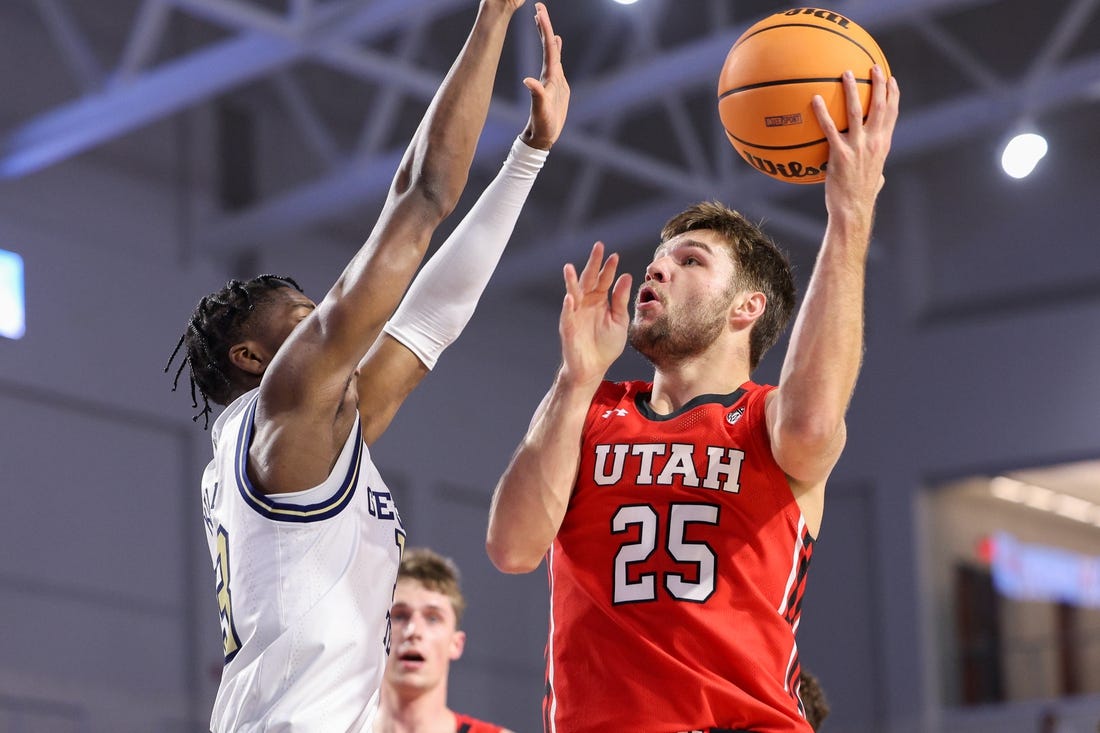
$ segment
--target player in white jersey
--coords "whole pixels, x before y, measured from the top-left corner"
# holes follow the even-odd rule
[[[216,455],[203,476],[203,512],[211,554],[214,558],[226,664],[211,720],[213,731],[278,730],[365,730],[377,703],[370,694],[377,687],[388,650],[390,586],[405,538],[400,519],[356,426],[342,450],[332,473],[319,486],[291,494],[264,495],[250,482],[246,469],[247,450],[257,405],[258,389],[235,400],[218,418],[212,432]]]
[[[561,39],[554,35],[545,6],[536,3],[536,23],[544,41],[541,79],[524,79],[532,97],[531,118],[497,177],[404,294],[425,253],[434,230],[458,203],[486,115],[503,41],[511,16],[525,0],[481,0],[473,30],[410,143],[373,232],[326,296],[316,305],[288,278],[264,275],[245,282],[233,281],[198,303],[182,339],[194,397],[197,386],[209,415],[211,401],[227,406],[213,428],[214,456],[202,479],[204,518],[216,574],[226,662],[211,721],[212,731],[280,731],[337,733],[370,729],[389,642],[388,616],[404,534],[395,504],[371,460],[368,448],[384,431],[398,408],[468,321],[505,245],[536,176],[563,126],[570,92],[560,64]]]

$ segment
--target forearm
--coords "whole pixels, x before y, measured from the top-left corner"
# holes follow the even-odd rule
[[[464,188],[475,151],[488,112],[498,65],[508,25],[515,9],[511,3],[504,0],[481,0],[475,23],[462,50],[430,105],[407,150],[401,166],[401,173],[395,181],[395,193],[401,193],[407,186],[417,189],[423,198],[438,205],[440,219],[452,211]]]
[[[782,435],[792,435],[803,441],[829,445],[841,429],[862,361],[865,275],[871,223],[869,212],[831,214],[821,249],[793,330],[780,377],[778,423]]]
[[[850,70],[841,75],[846,99],[847,132],[841,133],[819,94],[812,99],[812,107],[830,145],[829,166],[825,184],[825,202],[829,217],[825,237],[790,339],[778,389],[769,397],[767,416],[773,454],[787,475],[806,486],[822,488],[845,443],[844,419],[862,361],[866,265],[876,199],[884,183],[883,171],[898,113],[899,92],[896,80],[887,80],[879,66],[872,68],[871,102],[865,114],[861,108],[856,80]]]
[[[453,210],[464,186],[487,112],[504,37],[514,8],[507,0],[482,0],[476,22],[455,62],[429,106],[403,158],[382,211],[372,232],[317,309],[317,339],[323,339],[328,353],[326,361],[313,360],[316,369],[325,369],[334,380],[347,380],[346,370],[354,369],[394,311],[423,258],[435,230],[441,220]]]
[[[469,320],[510,238],[519,215],[549,151],[532,149],[517,138],[498,176],[490,184],[468,214],[417,276],[403,302],[385,328],[387,332],[410,349],[428,369],[433,368],[441,352],[457,338]]]
[[[495,489],[490,510],[486,546],[490,559],[499,570],[509,573],[528,572],[536,568],[554,540],[564,518],[575,482],[579,463],[582,430],[595,387],[569,384],[560,371],[554,384],[538,408],[528,431]]]
[[[812,455],[819,449],[836,445],[862,360],[865,275],[875,204],[884,181],[883,168],[897,114],[898,93],[896,81],[887,82],[880,67],[872,69],[872,97],[865,121],[859,119],[858,93],[853,73],[845,72],[842,80],[847,101],[849,131],[841,135],[819,95],[813,99],[814,110],[830,143],[829,172],[825,186],[825,202],[828,213],[826,233],[792,335],[780,379],[777,418],[781,441],[791,436],[803,454]]]

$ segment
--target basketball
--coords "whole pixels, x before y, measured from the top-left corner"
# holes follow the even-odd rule
[[[845,97],[841,76],[846,69],[854,72],[866,117],[870,99],[872,65],[879,64],[889,79],[889,69],[884,54],[868,32],[848,18],[826,9],[797,8],[773,14],[748,28],[733,45],[722,68],[718,86],[718,109],[727,137],[742,158],[760,172],[781,181],[804,184],[824,181],[830,147],[811,107],[813,95],[821,95],[839,130],[846,131]]]

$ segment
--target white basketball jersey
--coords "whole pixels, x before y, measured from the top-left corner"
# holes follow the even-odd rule
[[[369,730],[378,704],[378,694],[390,641],[389,614],[404,535],[401,519],[361,437],[358,417],[330,476],[320,485],[302,492],[264,496],[251,485],[246,469],[258,392],[254,389],[229,405],[213,426],[214,457],[201,479],[204,518],[215,574],[226,660],[211,719],[211,729],[217,733],[281,732],[308,733],[338,733]]]

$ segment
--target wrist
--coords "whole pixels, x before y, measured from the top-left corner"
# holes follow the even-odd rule
[[[869,241],[873,223],[873,207],[836,207],[829,210],[827,222],[827,230],[847,241]]]
[[[541,148],[526,139],[521,134],[513,143],[509,153],[509,159],[526,165],[533,166],[536,170],[541,169],[548,157],[549,148]]]
[[[519,137],[520,141],[530,148],[545,152],[550,150],[555,140],[541,135],[537,135],[530,124],[524,130]]]
[[[479,12],[488,12],[493,13],[498,17],[508,19],[513,15],[518,8],[513,0],[481,0]]]
[[[569,402],[575,402],[587,405],[595,394],[603,380],[603,375],[582,375],[571,370],[564,364],[559,370],[555,380],[555,389],[560,399]]]

